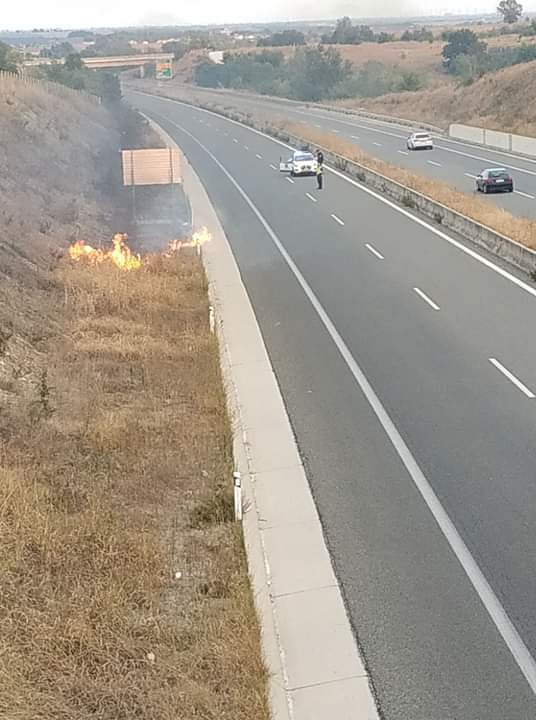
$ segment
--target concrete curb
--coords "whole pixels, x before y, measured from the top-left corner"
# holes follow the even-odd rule
[[[213,239],[203,249],[203,259],[209,281],[209,296],[215,310],[222,364],[235,431],[234,448],[237,469],[241,472],[245,496],[245,508],[243,526],[250,575],[261,628],[264,658],[270,675],[270,705],[273,720],[378,720],[378,714],[367,674],[360,656],[325,542],[320,522],[279,388],[251,305],[228,241],[204,188],[192,167],[184,162],[184,187],[191,204],[195,225],[209,228]],[[154,122],[146,118],[169,145],[177,147],[176,143]]]
[[[346,158],[316,144],[315,149],[322,149],[327,164],[412,210],[416,210],[443,228],[450,230],[505,261],[522,272],[530,274],[536,270],[536,251],[531,249],[512,239],[444,205],[365,166]],[[278,129],[268,124],[259,126],[249,118],[235,112],[224,112],[221,108],[216,109],[184,101],[178,101],[184,104],[202,108],[264,133],[284,143],[289,143],[295,147],[311,147],[311,142]]]

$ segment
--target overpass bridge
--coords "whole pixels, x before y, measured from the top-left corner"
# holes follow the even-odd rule
[[[155,64],[157,76],[164,78],[171,78],[173,74],[173,63],[174,57],[173,53],[143,53],[145,54],[109,56],[87,57],[82,57],[83,64],[90,69],[109,69],[120,68],[139,67],[143,76],[143,68],[148,64]],[[24,65],[27,67],[32,67],[44,65],[63,64],[65,60],[56,60],[48,58],[38,58],[25,61]]]

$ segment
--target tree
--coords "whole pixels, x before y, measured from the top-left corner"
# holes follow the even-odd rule
[[[8,44],[0,42],[0,71],[12,72],[14,73],[18,72],[18,64],[20,60],[19,54]]]
[[[335,44],[352,44],[354,39],[354,29],[351,20],[348,16],[346,16],[337,20],[336,27],[331,37],[331,42]]]
[[[516,0],[500,0],[497,10],[503,17],[504,22],[508,24],[513,24],[517,22],[521,16],[523,11],[523,6]]]
[[[296,46],[302,46],[306,44],[305,36],[303,32],[291,29],[275,33],[265,38],[261,38],[257,43],[259,47],[273,47]]]
[[[74,47],[68,42],[62,42],[53,45],[49,48],[43,48],[40,53],[41,57],[44,57],[54,59],[62,59],[75,52]]]
[[[334,87],[351,76],[352,64],[343,60],[339,52],[333,48],[325,49],[321,46],[317,48],[308,47],[297,50],[295,56],[289,61],[288,66],[289,79],[292,95],[295,99],[316,101],[328,96]]]
[[[162,52],[167,53],[174,53],[174,60],[179,60],[188,52],[189,48],[188,44],[180,41],[168,41],[162,45]]]
[[[76,53],[71,53],[66,57],[64,65],[65,69],[70,71],[81,70],[84,68],[84,64],[80,54]]]
[[[443,34],[443,38],[448,41],[442,50],[442,54],[445,64],[450,71],[453,62],[459,55],[468,55],[477,56],[483,54],[486,49],[486,44],[478,40],[478,36],[473,32],[467,29],[463,29],[449,32]]]

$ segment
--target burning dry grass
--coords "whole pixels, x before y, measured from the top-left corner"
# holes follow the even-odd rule
[[[0,460],[0,572],[3,580],[0,613],[0,716],[10,720],[138,719],[154,720],[207,719],[262,720],[268,716],[258,633],[239,528],[231,521],[231,438],[215,338],[209,331],[206,283],[199,259],[192,250],[152,258],[131,274],[110,265],[62,264],[56,278],[64,288],[64,307],[60,310],[62,330],[49,349],[36,396],[4,424]]]
[[[356,162],[426,196],[528,247],[536,249],[536,222],[524,218],[516,217],[499,207],[478,197],[457,190],[448,184],[415,174],[380,160],[360,151],[355,145],[332,134],[314,130],[304,123],[297,124],[280,123],[281,129]]]

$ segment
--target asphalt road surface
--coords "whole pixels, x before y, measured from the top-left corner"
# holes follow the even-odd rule
[[[218,116],[169,101],[132,93],[128,99],[162,125],[180,144],[207,188],[232,246],[276,372],[305,464],[354,629],[368,666],[385,720],[534,720],[536,716],[536,622],[536,383],[535,290],[401,209],[338,174],[327,171],[324,191],[318,192],[313,178],[291,179],[276,170],[282,147],[272,140]]]
[[[380,122],[336,112],[321,110],[292,103],[239,93],[206,91],[206,95],[221,102],[224,97],[228,98],[227,104],[235,106],[240,109],[258,114],[264,109],[295,122],[305,122],[316,130],[333,133],[350,142],[369,154],[422,175],[446,182],[465,192],[475,192],[475,178],[483,169],[491,167],[503,167],[509,170],[514,180],[515,193],[496,193],[487,196],[484,201],[497,204],[515,215],[532,218],[536,217],[536,160],[504,152],[487,149],[467,143],[448,139],[442,136],[434,136],[435,148],[431,151],[408,151],[406,145],[407,136],[412,132],[411,128],[390,123]]]

